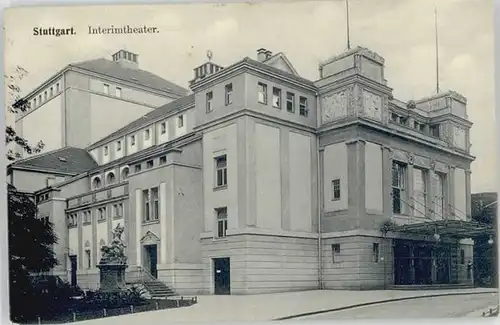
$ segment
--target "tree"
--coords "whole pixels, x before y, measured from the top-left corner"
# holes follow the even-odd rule
[[[25,69],[20,66],[17,66],[13,74],[9,75],[4,75],[4,77],[8,92],[8,101],[7,110],[9,114],[17,114],[26,111],[30,106],[30,102],[21,97],[21,89],[18,84],[28,73]],[[18,145],[23,151],[29,154],[39,153],[44,148],[44,144],[41,140],[35,145],[31,145],[27,140],[17,134],[13,126],[6,125],[5,132],[7,151],[6,157],[10,162],[21,158],[21,153],[17,152],[12,148],[9,148],[10,144]]]

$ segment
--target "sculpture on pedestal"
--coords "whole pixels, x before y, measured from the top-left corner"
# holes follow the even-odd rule
[[[125,270],[127,267],[127,258],[125,254],[125,245],[121,237],[124,231],[124,227],[118,224],[112,233],[113,239],[109,245],[106,245],[101,248],[102,256],[100,262],[97,266],[100,270],[100,290],[107,291],[119,291],[125,289]]]

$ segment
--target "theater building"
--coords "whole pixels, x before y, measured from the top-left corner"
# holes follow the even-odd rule
[[[65,176],[35,190],[40,216],[54,223],[60,242],[55,248],[60,263],[52,273],[84,288],[98,288],[100,247],[110,241],[112,228],[124,224],[128,260],[127,279],[131,282],[145,276],[164,283],[179,294],[223,293],[244,294],[312,289],[377,289],[401,286],[471,285],[473,280],[466,266],[472,259],[474,233],[486,231],[470,221],[471,156],[469,134],[472,123],[467,119],[466,98],[455,92],[444,92],[427,98],[405,102],[395,99],[384,75],[384,58],[366,48],[358,47],[320,63],[318,80],[313,81],[300,77],[284,54],[260,49],[255,60],[247,57],[225,68],[210,61],[196,67],[190,85],[191,93],[155,109],[84,148],[67,147],[16,162],[9,167],[11,184],[17,185],[17,174],[28,168],[46,178]]]

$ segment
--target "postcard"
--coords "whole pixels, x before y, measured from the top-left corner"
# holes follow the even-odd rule
[[[479,0],[336,0],[312,1],[13,7],[5,11],[5,69],[9,260],[10,316],[17,323],[106,322],[119,324],[133,320],[145,323],[298,320],[328,320],[346,318],[487,317],[498,315],[496,154],[494,100],[492,3]]]

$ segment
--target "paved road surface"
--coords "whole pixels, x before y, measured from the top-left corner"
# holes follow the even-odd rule
[[[462,317],[474,311],[498,304],[498,294],[494,293],[488,293],[486,294],[464,295],[414,299],[402,301],[355,308],[341,311],[314,315],[305,317],[297,318],[297,320],[320,320],[354,318],[382,318],[386,319],[393,318],[423,318]]]

